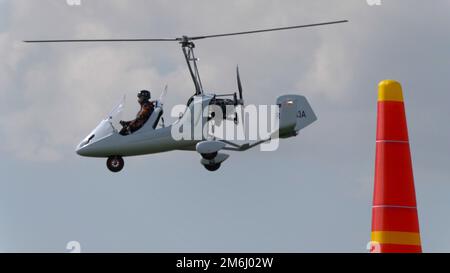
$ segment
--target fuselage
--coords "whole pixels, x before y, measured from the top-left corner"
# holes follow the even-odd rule
[[[198,141],[190,140],[174,140],[171,135],[171,126],[166,127],[138,134],[129,135],[125,136],[121,135],[115,131],[108,135],[95,141],[91,144],[83,145],[79,144],[76,151],[80,156],[95,157],[107,157],[115,155],[126,156],[133,156],[165,152],[173,150],[185,150],[195,146]]]
[[[89,157],[131,156],[159,153],[174,150],[195,150],[195,145],[203,139],[196,139],[192,138],[186,139],[175,139],[172,135],[172,129],[174,125],[187,125],[184,127],[191,127],[191,125],[200,121],[204,121],[203,111],[194,111],[194,107],[201,109],[208,105],[212,97],[208,95],[201,95],[196,97],[186,110],[185,114],[183,115],[170,126],[164,127],[156,128],[163,111],[162,106],[157,106],[149,119],[142,128],[130,135],[121,135],[113,126],[111,120],[111,116],[101,121],[99,125],[77,146],[76,151],[78,155]],[[189,115],[185,115],[189,109]]]

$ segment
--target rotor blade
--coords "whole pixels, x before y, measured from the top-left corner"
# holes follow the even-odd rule
[[[179,39],[173,38],[164,39],[166,38],[158,39],[160,38],[156,39],[82,39],[76,40],[78,39],[66,40],[26,40],[23,42],[28,43],[75,43],[96,42],[158,42],[163,41],[161,42],[170,41],[179,41]]]
[[[221,34],[209,35],[199,36],[189,37],[190,40],[195,40],[209,38],[220,37],[229,36],[240,35],[258,33],[263,32],[267,32],[284,30],[300,28],[304,28],[311,27],[327,25],[335,24],[344,23],[348,22],[348,20],[341,20],[339,21],[335,21],[319,23],[314,24],[302,25],[285,27],[277,28],[265,29],[249,31],[241,32],[229,33]]]
[[[299,28],[303,28],[319,26],[335,24],[344,23],[348,22],[348,20],[342,20],[340,21],[335,21],[304,25],[293,26],[277,28],[266,29],[240,32],[220,34],[199,36],[190,37],[184,36],[181,38],[161,38],[127,39],[69,39],[71,40],[65,39],[43,40],[25,40],[24,43],[76,43],[99,42],[159,42],[176,41],[181,42],[185,41],[202,39],[209,38],[229,36],[249,34],[264,32],[278,31],[282,30],[286,30]]]
[[[239,69],[238,65],[236,69],[237,77],[237,82],[238,88],[240,99],[240,100],[243,104],[243,93],[241,80],[240,77]]]

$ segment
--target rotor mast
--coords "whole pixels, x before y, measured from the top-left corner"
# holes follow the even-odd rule
[[[195,95],[202,95],[203,93],[203,88],[197,64],[198,58],[196,58],[194,52],[195,44],[191,41],[190,41],[188,36],[184,36],[180,39],[180,43],[182,47],[182,48],[190,74],[194,83],[195,89],[196,90]]]

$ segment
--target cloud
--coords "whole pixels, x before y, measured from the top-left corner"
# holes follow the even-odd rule
[[[181,69],[175,67],[165,76],[161,75],[152,63],[152,57],[142,58],[145,54],[144,48],[101,45],[77,46],[68,45],[56,46],[23,44],[14,33],[14,24],[10,30],[0,34],[0,56],[3,60],[0,67],[0,94],[3,105],[2,115],[0,119],[0,132],[3,142],[1,149],[18,158],[29,160],[57,160],[72,152],[77,143],[113,106],[124,93],[132,93],[149,86],[161,86],[160,81],[171,82],[171,86],[178,88],[185,87],[180,76]],[[113,31],[100,24],[89,22],[72,25],[70,32],[76,37],[81,37],[86,33],[93,33],[106,37]],[[13,22],[36,11],[20,0],[14,7]]]

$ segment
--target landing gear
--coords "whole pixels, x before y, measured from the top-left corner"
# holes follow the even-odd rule
[[[217,156],[218,152],[215,152],[211,153],[205,153],[201,154],[204,159],[208,160],[212,160]]]
[[[212,171],[216,171],[220,168],[221,164],[220,163],[218,164],[212,164],[204,165],[205,168],[209,171],[214,172]]]
[[[108,169],[112,172],[119,172],[123,169],[124,165],[124,161],[122,157],[120,156],[112,156],[107,159],[107,163],[106,164]]]

